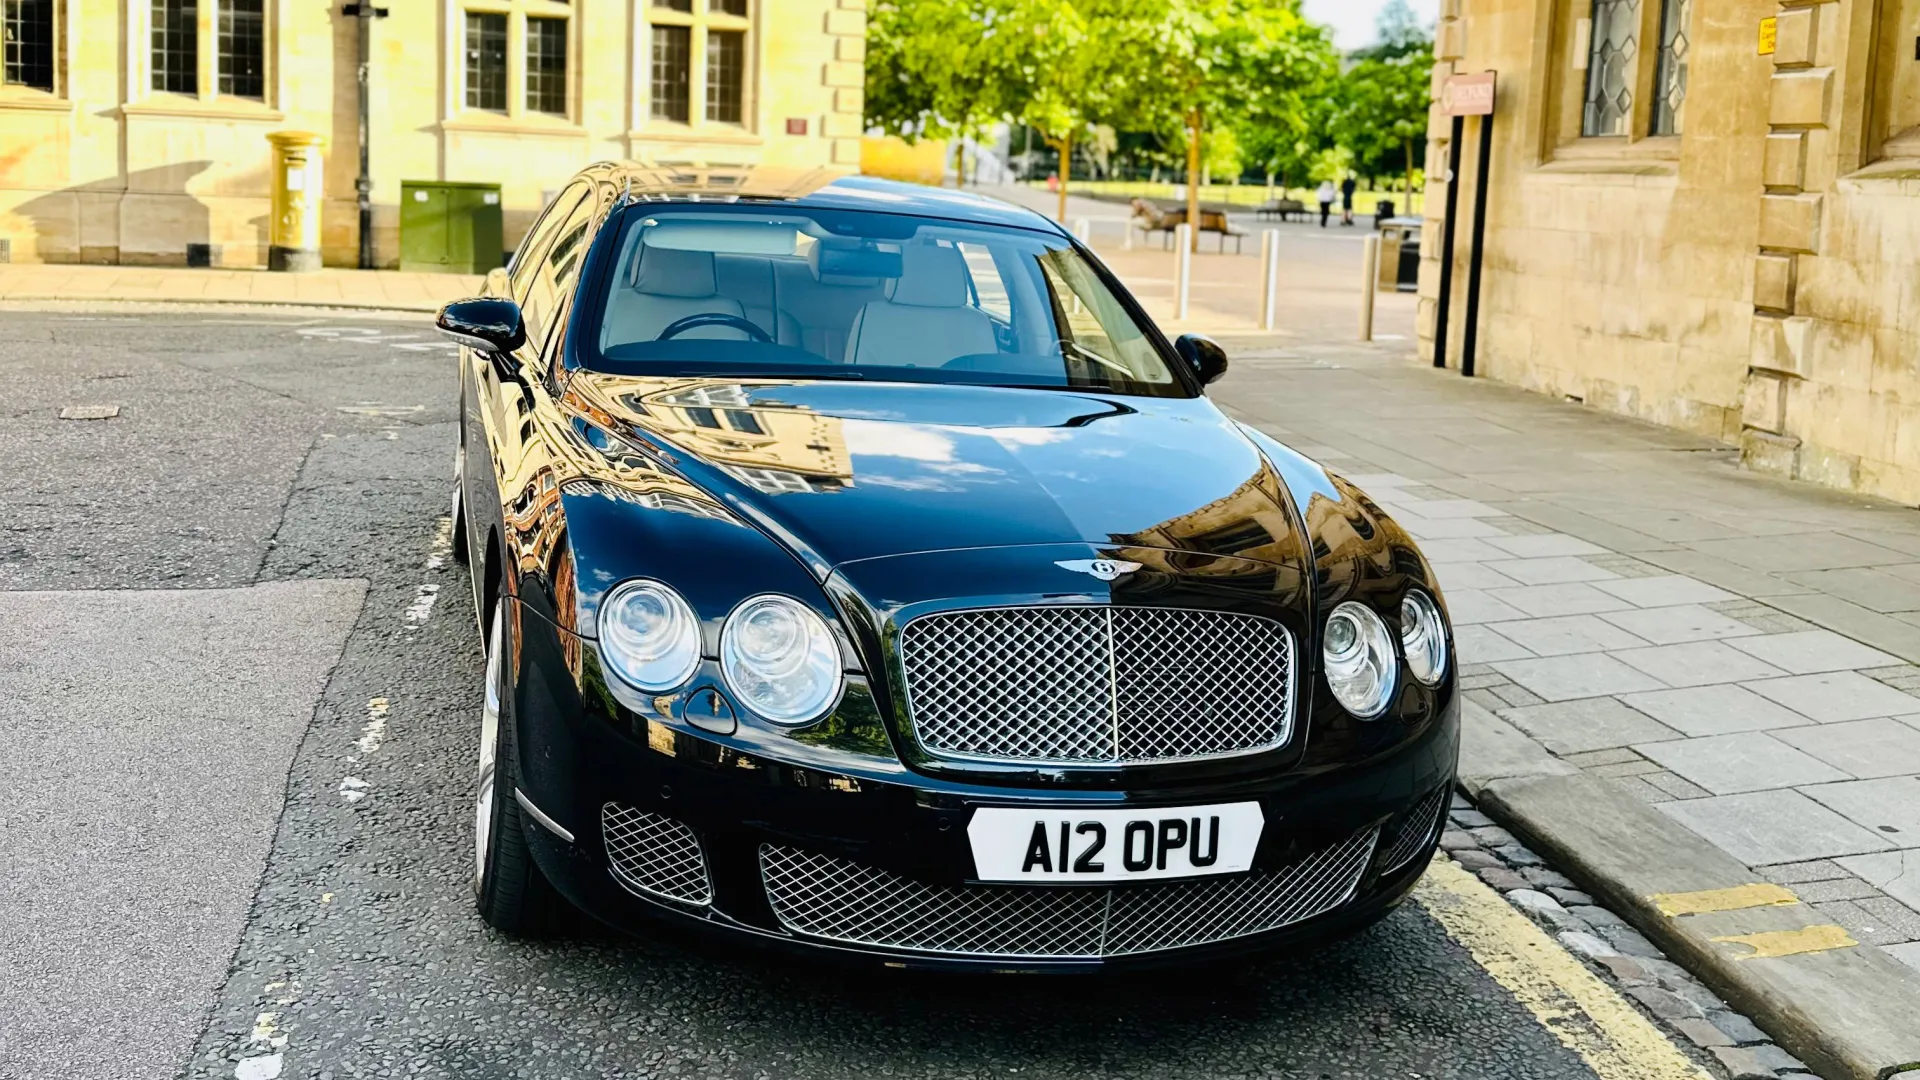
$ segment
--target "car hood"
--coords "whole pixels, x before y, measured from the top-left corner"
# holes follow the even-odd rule
[[[1279,565],[1297,565],[1302,551],[1297,517],[1278,474],[1237,426],[1205,398],[1144,398],[1061,391],[902,383],[615,376],[582,371],[569,382],[567,396],[580,417],[658,455],[660,463],[789,546],[820,578],[846,563],[931,551],[1056,544],[1089,544],[1227,556]]]

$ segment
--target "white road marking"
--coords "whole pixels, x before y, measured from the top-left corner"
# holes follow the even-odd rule
[[[436,528],[424,569],[437,570],[444,567],[452,551],[453,537],[453,521],[451,516],[443,516],[436,522]]]
[[[415,415],[425,411],[424,404],[406,405],[385,405],[375,402],[365,402],[352,406],[338,406],[338,411],[354,415],[382,418],[397,418]]]
[[[276,1080],[281,1074],[284,1063],[284,1055],[278,1052],[269,1054],[247,1057],[240,1060],[235,1067],[234,1074],[236,1080]]]
[[[342,779],[338,790],[342,798],[349,804],[356,803],[367,797],[371,785],[366,781],[354,776],[347,776]]]
[[[382,697],[369,699],[367,706],[367,721],[363,724],[361,736],[355,741],[355,746],[364,754],[370,754],[378,750],[385,737],[390,706],[389,699]]]
[[[421,584],[414,600],[405,611],[403,616],[410,629],[416,629],[427,621],[430,616],[440,588],[438,584]]]

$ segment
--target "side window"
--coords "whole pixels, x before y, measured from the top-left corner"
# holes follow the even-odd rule
[[[586,195],[586,186],[582,184],[569,187],[558,196],[529,232],[519,248],[509,267],[514,301],[524,304],[536,270],[544,261],[548,248],[562,225],[569,220],[570,213]]]
[[[974,302],[979,308],[1003,323],[1011,323],[1012,307],[1008,290],[989,249],[985,245],[962,242],[957,245],[964,258],[970,277]]]
[[[543,257],[529,262],[530,280],[526,293],[520,301],[528,341],[538,349],[543,347],[555,321],[554,316],[572,290],[587,249],[595,208],[594,200],[588,199],[575,206],[557,230],[557,236]]]

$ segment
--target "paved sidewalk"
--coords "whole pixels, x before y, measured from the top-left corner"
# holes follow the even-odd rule
[[[1282,350],[1242,354],[1218,397],[1363,486],[1422,542],[1440,577],[1455,621],[1466,696],[1570,764],[1616,782],[1739,860],[1794,891],[1856,937],[1920,968],[1920,665],[1920,514],[1906,507],[1741,472],[1733,448],[1520,391],[1418,367],[1404,357],[1366,349],[1320,347],[1310,357]]]
[[[480,276],[330,269],[302,274],[249,270],[50,264],[0,264],[0,301],[235,303],[339,307],[432,313],[449,300],[478,293],[482,280]]]

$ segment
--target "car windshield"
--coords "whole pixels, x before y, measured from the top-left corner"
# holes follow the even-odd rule
[[[589,368],[624,373],[763,375],[1093,389],[1132,395],[1188,396],[1158,348],[1087,261],[1062,238],[1038,231],[871,212],[696,206],[637,209],[626,214]]]

